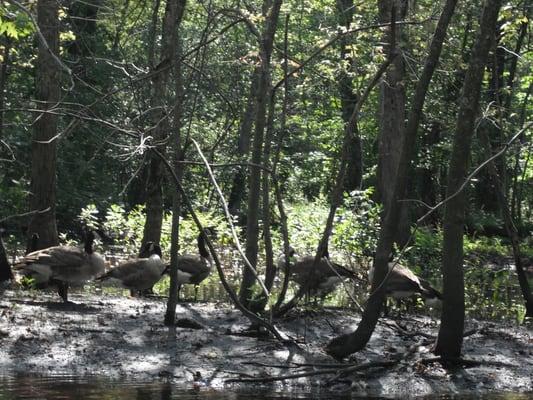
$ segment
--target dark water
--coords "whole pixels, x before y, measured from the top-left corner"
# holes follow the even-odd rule
[[[56,376],[40,377],[21,375],[11,375],[9,376],[0,376],[0,400],[28,399],[41,400],[65,400],[69,399],[80,400],[172,400],[176,399],[185,400],[229,400],[308,399],[326,400],[359,399],[371,398],[378,399],[382,397],[370,397],[347,394],[341,395],[336,395],[326,391],[306,393],[301,392],[275,393],[258,390],[252,391],[223,391],[206,388],[191,389],[187,390],[168,382],[113,381],[100,377],[88,377]],[[453,400],[457,399],[466,400],[522,400],[533,399],[533,394],[493,393],[480,395],[448,395],[423,397],[424,400]]]

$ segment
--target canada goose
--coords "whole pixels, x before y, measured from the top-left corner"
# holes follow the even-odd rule
[[[199,255],[194,255],[186,254],[178,257],[178,300],[181,287],[184,284],[191,284],[195,285],[195,293],[194,300],[197,300],[198,285],[210,275],[213,263],[211,256],[206,246],[203,234],[201,231],[197,238],[197,242]],[[216,230],[209,228],[204,228],[204,232],[214,234]],[[167,264],[164,273],[170,273],[170,264]]]
[[[94,234],[91,230],[86,233],[84,249],[70,246],[55,246],[29,253],[14,265],[14,269],[19,271],[20,274],[28,278],[32,278],[37,285],[41,284],[52,283],[56,284],[58,288],[58,293],[65,303],[68,303],[68,284],[82,284],[100,274],[104,272],[104,261],[103,257],[93,251]]]
[[[0,228],[0,295],[2,295],[6,288],[8,288],[12,280],[14,279],[10,264],[9,264],[6,251],[3,242],[2,237],[4,230]]]
[[[161,279],[165,266],[161,259],[162,255],[160,246],[151,242],[146,242],[141,252],[149,257],[141,258],[141,257],[131,260],[126,261],[96,279],[105,283],[116,285],[129,289],[132,296],[139,292],[150,288]]]
[[[394,262],[389,262],[388,264],[389,272],[384,283],[386,295],[396,299],[400,299],[414,295],[415,293],[419,293],[427,304],[431,305],[435,305],[439,303],[442,297],[440,292],[434,288],[425,280],[414,274],[409,268]],[[369,272],[369,280],[372,282],[374,271],[373,265]]]
[[[291,276],[293,281],[297,283],[302,287],[305,285],[308,289],[310,293],[314,293],[319,294],[323,297],[335,289],[334,288],[346,278],[357,279],[356,274],[345,267],[329,260],[329,252],[326,247],[323,256],[314,269],[313,266],[315,257],[311,256],[297,257],[294,263],[291,267]]]

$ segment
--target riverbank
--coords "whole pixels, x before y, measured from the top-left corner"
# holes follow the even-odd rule
[[[225,304],[217,303],[199,304],[181,303],[176,312],[182,326],[170,329],[162,324],[165,305],[165,299],[138,299],[115,295],[75,293],[70,296],[75,306],[63,306],[54,293],[14,291],[8,290],[0,301],[0,369],[6,372],[49,375],[66,374],[79,376],[98,375],[119,379],[170,380],[185,387],[242,388],[258,385],[277,391],[318,389],[329,392],[349,391],[359,395],[384,396],[419,396],[441,393],[525,392],[532,390],[533,364],[533,347],[531,328],[468,320],[464,348],[465,359],[476,360],[463,368],[446,370],[439,363],[431,362],[431,350],[438,327],[437,322],[428,317],[408,316],[396,322],[388,319],[382,320],[367,348],[344,362],[360,366],[344,376],[324,373],[324,369],[342,368],[323,352],[323,346],[341,331],[355,329],[360,317],[354,310],[327,309],[313,314],[293,314],[277,324],[280,330],[298,342],[300,349],[289,348],[271,338],[251,337],[246,319]],[[286,380],[277,380],[284,376],[298,374],[302,377]],[[256,378],[264,382],[243,382]],[[394,360],[389,366],[381,363]]]

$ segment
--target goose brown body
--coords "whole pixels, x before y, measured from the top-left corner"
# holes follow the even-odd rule
[[[13,267],[20,275],[33,279],[37,285],[47,284],[48,282],[52,282],[58,285],[59,293],[65,302],[68,302],[68,284],[80,285],[94,278],[104,272],[105,263],[103,257],[97,253],[93,252],[92,246],[94,239],[94,234],[88,231],[84,249],[70,246],[55,246],[29,253],[16,263]]]
[[[356,274],[343,266],[330,260],[327,248],[324,255],[315,266],[314,264],[315,256],[296,257],[291,267],[291,279],[301,287],[305,286],[311,293],[316,293],[324,295],[334,290],[337,285],[347,278],[352,279],[356,279]],[[285,265],[285,258],[283,254],[278,261],[278,267]],[[296,254],[291,247],[289,254],[291,258]]]
[[[148,242],[145,246],[147,249],[146,254],[150,254],[148,257],[129,260],[112,269],[97,279],[105,283],[121,286],[132,291],[132,295],[136,291],[142,291],[150,288],[160,280],[165,269],[165,265],[161,259],[161,249],[158,245]]]
[[[394,298],[399,299],[411,296],[418,292],[425,300],[430,302],[440,300],[441,296],[440,292],[431,286],[429,282],[419,277],[408,268],[400,264],[393,262],[388,263],[389,272],[385,284],[385,290],[387,295]],[[373,266],[369,272],[369,280],[372,281],[374,272]]]
[[[178,269],[177,273],[178,291],[178,300],[180,291],[182,285],[187,284],[191,284],[195,285],[195,301],[197,297],[197,286],[211,274],[213,262],[210,254],[206,247],[204,236],[201,232],[197,237],[198,255],[186,254],[178,257]],[[214,228],[205,228],[204,231],[213,234],[215,233]],[[170,264],[167,264],[165,271],[167,274],[170,270]]]

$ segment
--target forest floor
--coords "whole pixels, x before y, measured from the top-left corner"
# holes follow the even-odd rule
[[[198,326],[169,328],[163,325],[165,299],[141,299],[105,294],[71,293],[72,306],[63,306],[54,293],[7,290],[0,302],[0,370],[9,373],[99,375],[115,379],[170,380],[185,387],[205,386],[216,389],[237,389],[254,387],[279,392],[316,390],[320,393],[345,392],[364,396],[411,397],[447,393],[524,392],[533,391],[533,342],[531,327],[472,320],[467,321],[464,355],[471,362],[463,367],[448,370],[432,360],[431,348],[438,328],[437,321],[428,317],[409,315],[397,320],[382,319],[366,349],[345,361],[346,365],[359,365],[360,369],[340,377],[331,372],[331,364],[337,371],[341,366],[323,352],[324,345],[337,334],[354,329],[361,317],[353,310],[327,309],[317,312],[295,312],[277,324],[278,328],[299,343],[299,349],[289,348],[273,339],[247,336],[248,321],[237,311],[223,303],[180,303],[176,312],[181,326],[187,326],[194,320]],[[310,372],[314,375],[287,380],[274,381],[278,377]],[[229,379],[266,378],[263,383],[229,382]],[[379,367],[379,362],[393,360],[392,365]]]

